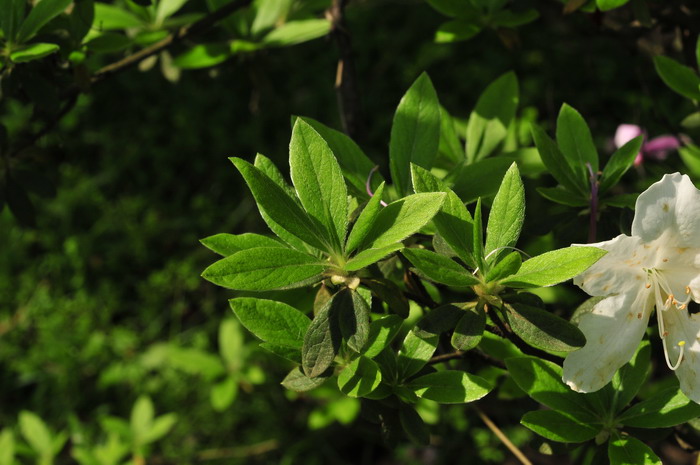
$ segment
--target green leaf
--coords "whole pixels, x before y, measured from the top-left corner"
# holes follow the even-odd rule
[[[390,140],[390,168],[392,180],[399,194],[403,195],[409,192],[410,181],[410,164],[413,163],[429,170],[438,152],[440,129],[440,112],[437,94],[427,74],[422,73],[402,98],[395,113],[392,126]]]
[[[398,243],[378,248],[372,248],[364,250],[356,255],[347,262],[343,268],[345,271],[356,271],[366,267],[383,259],[392,253],[403,248],[403,243]]]
[[[268,217],[273,222],[268,224],[275,234],[280,228],[310,245],[320,249],[326,249],[321,231],[313,222],[311,218],[302,210],[293,198],[289,196],[286,191],[258,168],[238,158],[230,159],[242,174],[252,193],[260,210],[265,213],[264,218]]]
[[[508,254],[487,272],[485,278],[485,282],[492,282],[497,281],[514,274],[518,271],[522,264],[522,260],[520,252],[512,252]]]
[[[349,348],[355,352],[360,353],[368,340],[369,332],[369,323],[370,310],[364,299],[356,292],[349,289],[344,289],[337,293],[335,297],[337,303],[339,324],[341,333]]]
[[[224,380],[217,383],[212,386],[210,396],[211,404],[215,411],[222,412],[229,408],[236,398],[238,391],[238,384],[233,376],[227,376]]]
[[[586,338],[578,328],[565,320],[547,311],[531,306],[519,303],[505,304],[507,321],[513,331],[531,346],[548,351],[567,352],[575,350],[584,346],[586,342]]]
[[[52,19],[62,13],[72,2],[72,0],[43,0],[35,5],[24,20],[17,33],[17,43],[23,43],[30,39],[47,23]]]
[[[0,30],[4,31],[4,39],[14,42],[15,36],[20,24],[24,18],[27,2],[24,0],[0,0]]]
[[[590,194],[587,183],[571,167],[555,142],[539,126],[532,124],[532,135],[542,161],[546,168],[557,181],[568,190],[572,192],[577,192],[585,197]]]
[[[248,249],[260,247],[277,247],[286,248],[284,244],[270,237],[252,233],[247,233],[236,235],[225,233],[221,233],[199,240],[202,244],[214,252],[225,257],[232,255],[237,252]]]
[[[373,195],[369,200],[358,217],[348,237],[345,248],[347,254],[352,252],[362,245],[368,238],[376,219],[383,207],[381,204],[381,198],[383,194],[385,184],[382,182]]]
[[[133,43],[133,39],[125,35],[120,33],[104,32],[104,33],[91,39],[85,43],[85,45],[89,51],[100,53],[112,53],[121,51],[127,48]]]
[[[630,1],[628,0],[596,0],[597,7],[601,11],[608,11],[619,7],[624,5]]]
[[[288,22],[274,29],[263,38],[262,42],[268,46],[279,47],[294,45],[309,41],[327,35],[330,30],[330,21],[323,19],[308,19]]]
[[[311,323],[310,319],[300,311],[282,302],[246,297],[240,297],[228,301],[234,313],[246,329],[262,340],[280,346],[300,349],[303,344],[304,337]]]
[[[219,343],[219,350],[222,357],[230,371],[236,371],[242,367],[243,363],[244,337],[239,324],[234,318],[227,318],[220,323],[218,339]]]
[[[548,252],[525,261],[517,273],[505,279],[500,283],[513,287],[523,288],[551,286],[572,278],[583,272],[605,255],[606,251],[596,247],[573,246]]]
[[[464,313],[458,322],[451,338],[451,343],[453,347],[459,350],[466,351],[470,350],[477,346],[482,339],[486,321],[486,316],[483,308],[479,308],[474,306],[464,308]]]
[[[188,2],[188,0],[159,0],[157,5],[155,18],[156,24],[162,24],[164,20],[168,18],[174,14],[183,7],[182,6]]]
[[[300,367],[296,367],[288,373],[281,383],[287,389],[297,392],[306,392],[314,389],[322,385],[329,378],[321,376],[314,378],[310,378],[304,374]]]
[[[346,233],[348,217],[348,210],[347,191],[342,172],[329,146],[319,133],[301,119],[297,119],[293,129],[290,145],[290,165],[291,177],[299,198],[306,212],[326,229],[326,240],[337,252],[341,252]]]
[[[524,221],[525,207],[525,200],[524,187],[516,164],[514,162],[505,175],[493,203],[489,216],[486,233],[486,240],[484,252],[487,256],[493,252],[489,261],[493,263],[505,252],[504,248],[511,247],[516,244]]]
[[[499,182],[512,164],[514,160],[509,157],[498,156],[498,157],[484,159],[471,164],[464,164],[459,166],[449,178],[453,183],[452,190],[466,203],[470,203],[475,201],[479,198],[486,198],[495,195],[499,186]]]
[[[401,403],[399,407],[399,420],[404,431],[411,441],[419,445],[426,446],[430,445],[430,435],[427,426],[419,414],[415,410],[414,406]]]
[[[19,415],[19,428],[22,435],[36,453],[42,456],[47,456],[51,457],[54,455],[52,435],[48,428],[41,418],[32,412],[23,410]]]
[[[338,298],[339,294],[334,294],[319,311],[306,332],[302,349],[302,365],[304,373],[311,378],[318,377],[331,366],[340,346],[341,334],[338,320],[339,306],[346,304],[342,298]]]
[[[386,279],[373,279],[363,278],[361,282],[366,287],[381,300],[387,304],[390,310],[400,317],[405,319],[409,313],[409,305],[407,300],[398,286],[393,281]]]
[[[365,357],[372,358],[376,356],[390,344],[398,333],[401,327],[403,320],[396,315],[388,315],[370,323],[368,339],[365,347],[362,352]]]
[[[457,133],[454,120],[449,113],[444,107],[440,106],[440,130],[439,153],[454,163],[461,163],[465,158],[465,153],[464,148]],[[416,188],[414,180],[414,189]]]
[[[425,332],[426,331],[418,332],[412,330],[406,336],[398,354],[398,368],[401,379],[404,379],[418,372],[429,361],[436,349],[439,341],[439,335]]]
[[[656,454],[646,445],[634,437],[628,436],[626,437],[618,437],[609,441],[608,450],[608,456],[610,461],[610,465],[627,465],[631,464],[640,465],[662,465],[662,462]]]
[[[575,193],[560,187],[548,188],[539,187],[535,189],[545,198],[551,201],[564,205],[572,207],[585,207],[589,206],[589,200],[580,194],[579,193]]]
[[[265,343],[260,343],[259,347],[268,351],[278,356],[295,363],[300,364],[302,363],[301,350],[289,347],[263,342]]]
[[[683,96],[692,100],[700,101],[700,78],[696,72],[692,69],[679,63],[673,59],[663,56],[656,56],[654,59],[654,64],[657,72],[666,85],[674,91]]]
[[[11,429],[5,427],[0,433],[0,465],[14,465],[15,448],[15,444],[14,435]],[[0,1],[0,5],[2,4]]]
[[[446,192],[446,197],[441,209],[434,217],[433,221],[440,235],[450,246],[455,253],[466,263],[475,267],[475,263],[471,253],[473,242],[472,234],[473,230],[473,220],[461,199],[428,171],[412,163],[411,172],[413,185],[416,193],[429,192]]]
[[[365,184],[368,177],[375,165],[365,154],[359,146],[350,138],[342,132],[332,129],[311,118],[305,117],[300,118],[307,123],[319,133],[328,144],[336,158],[346,179],[354,188],[359,196],[367,196]],[[375,172],[373,176],[373,185],[377,185],[384,180],[379,172]]]
[[[596,414],[583,395],[576,393],[562,382],[562,368],[554,363],[534,357],[513,357],[505,360],[509,374],[519,387],[535,400],[546,406],[571,416],[578,421],[588,423],[597,421]]]
[[[34,43],[27,45],[18,47],[11,52],[10,59],[16,63],[23,63],[42,58],[58,51],[60,47],[56,44],[50,43]]]
[[[600,182],[599,193],[602,194],[606,192],[616,184],[629,168],[633,165],[634,161],[642,146],[644,140],[644,136],[638,136],[625,144],[614,152],[603,171]]]
[[[611,410],[617,412],[631,402],[639,390],[643,385],[651,369],[650,362],[651,347],[649,341],[644,340],[640,346],[631,361],[618,370],[615,374],[612,381],[612,386],[614,390],[614,398]]]
[[[624,425],[639,428],[661,428],[675,426],[700,416],[700,405],[690,400],[676,387],[669,387],[661,391],[652,397],[636,404],[621,414],[617,420]]]
[[[150,398],[145,395],[141,395],[136,401],[131,411],[130,426],[133,433],[135,443],[140,444],[145,444],[145,439],[152,427],[154,416],[154,407]]]
[[[557,121],[556,134],[556,138],[559,149],[564,156],[572,171],[578,179],[580,185],[585,187],[588,190],[590,175],[587,166],[589,164],[594,174],[598,172],[598,154],[594,144],[588,125],[578,111],[566,104],[562,104]]]
[[[538,434],[548,439],[559,442],[568,443],[578,443],[587,441],[595,437],[598,433],[600,429],[589,425],[580,423],[565,415],[560,412],[552,410],[540,410],[526,413],[521,420],[521,424]]]
[[[470,272],[453,260],[447,257],[425,249],[411,248],[402,249],[402,254],[414,265],[420,274],[433,281],[452,286],[460,286],[464,287],[478,284],[479,280],[473,276]]]
[[[206,44],[200,44],[196,45],[174,58],[173,65],[179,68],[186,69],[198,69],[210,67],[217,65],[225,61],[233,55],[231,48],[227,43],[208,43]]]
[[[460,41],[464,41],[470,39],[482,31],[482,26],[470,19],[457,19],[443,23],[442,23],[436,31],[434,39],[436,43],[448,43]]]
[[[258,291],[280,289],[287,289],[306,286],[319,281],[323,278],[322,274],[325,269],[325,264],[312,255],[292,249],[280,248],[261,247],[241,251],[220,260],[211,265],[202,273],[202,277],[213,283],[230,289]]]
[[[485,265],[484,260],[484,245],[483,232],[482,217],[481,198],[479,198],[476,204],[474,213],[473,234],[472,232],[473,242],[473,253],[476,263],[481,270],[483,270]]]
[[[407,386],[417,395],[422,398],[432,400],[442,404],[451,404],[472,402],[483,397],[491,391],[493,387],[490,383],[483,378],[460,371],[447,370],[425,375],[412,380]]]
[[[133,28],[140,28],[145,26],[145,23],[139,18],[125,9],[117,6],[103,3],[95,3],[94,28],[100,31],[111,30],[119,30]]]
[[[169,413],[155,418],[150,428],[143,438],[143,444],[154,442],[164,437],[170,431],[177,421],[177,415],[174,413]]]
[[[365,249],[372,248],[381,248],[401,241],[417,231],[428,223],[440,209],[444,201],[446,194],[442,193],[421,193],[407,196],[391,203],[378,213],[365,242]]]
[[[513,119],[518,105],[519,98],[518,81],[516,76],[512,71],[504,74],[491,83],[480,96],[474,109],[470,116],[467,128],[467,138],[466,155],[469,163],[473,163],[490,155],[506,137],[508,127]]]
[[[339,373],[338,378],[338,386],[341,392],[351,397],[363,397],[376,389],[380,384],[382,379],[381,372],[378,365],[370,359],[364,356],[360,356],[354,360]]]

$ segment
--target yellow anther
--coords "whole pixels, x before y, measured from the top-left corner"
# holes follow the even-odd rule
[[[677,345],[680,347],[684,346],[686,343],[686,341],[679,341]]]
[[[686,308],[686,304],[683,304],[678,307],[680,310],[684,310]]]
[[[648,282],[645,287],[647,288],[645,289],[649,289],[651,286],[650,282],[649,284]]]
[[[686,294],[690,294],[691,290],[690,290],[689,286],[686,286],[685,288],[685,292]]]

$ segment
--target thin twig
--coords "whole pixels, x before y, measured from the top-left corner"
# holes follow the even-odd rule
[[[257,455],[261,455],[276,449],[280,446],[279,441],[275,439],[270,439],[259,443],[246,446],[218,449],[212,449],[201,451],[197,456],[197,461],[204,461],[237,458],[246,458]]]
[[[361,106],[355,73],[355,69],[351,39],[345,18],[345,10],[348,0],[333,0],[332,7],[327,11],[327,15],[331,22],[331,34],[338,47],[340,57],[337,66],[335,86],[343,129],[351,138],[356,139],[361,135],[362,129]]]
[[[508,438],[502,431],[482,410],[475,406],[474,409],[480,418],[494,434],[511,452],[523,465],[532,465],[532,463]]]

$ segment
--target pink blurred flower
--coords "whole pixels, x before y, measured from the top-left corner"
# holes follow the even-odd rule
[[[667,134],[659,136],[647,141],[647,136],[645,131],[639,126],[630,124],[622,124],[617,127],[614,139],[614,143],[617,149],[634,138],[641,135],[644,135],[644,142],[634,162],[635,167],[641,165],[645,159],[660,161],[666,159],[669,154],[680,147],[681,143],[680,139],[675,136]]]

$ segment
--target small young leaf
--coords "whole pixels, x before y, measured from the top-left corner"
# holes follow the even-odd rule
[[[479,98],[475,107],[470,116],[467,128],[467,140],[466,153],[468,162],[473,163],[489,156],[506,137],[508,127],[513,119],[518,105],[519,97],[517,76],[512,71],[502,75],[489,85]]]
[[[390,139],[390,168],[392,180],[400,194],[408,194],[410,183],[410,162],[430,170],[437,154],[440,130],[440,113],[437,95],[428,75],[424,73],[419,76],[400,101],[393,120]]]
[[[199,240],[203,245],[218,254],[227,257],[239,251],[259,247],[285,247],[285,245],[277,240],[266,236],[252,233],[247,233],[236,235],[225,233],[221,233]]]
[[[343,268],[347,271],[356,271],[375,263],[385,258],[392,253],[404,248],[402,243],[397,243],[378,248],[369,248],[357,254],[348,261]]]
[[[516,164],[513,163],[504,177],[491,209],[487,226],[486,241],[484,252],[487,256],[495,251],[490,257],[489,262],[496,262],[499,256],[504,255],[505,250],[500,249],[514,246],[520,234],[524,219],[525,205],[524,187]]]
[[[661,391],[655,395],[633,406],[621,414],[617,420],[624,425],[639,428],[661,428],[675,426],[700,416],[700,405],[690,400],[676,387],[669,387]]]
[[[290,145],[290,166],[291,178],[303,207],[310,216],[318,221],[325,229],[327,242],[332,245],[339,252],[345,239],[348,217],[347,189],[340,167],[332,151],[324,139],[309,124],[298,118],[293,129]]]
[[[130,425],[134,438],[134,442],[141,445],[145,443],[145,439],[152,427],[155,412],[153,404],[150,398],[145,395],[141,395],[136,401],[131,412]]]
[[[348,237],[345,249],[347,254],[356,250],[368,237],[375,222],[377,217],[382,209],[381,200],[384,190],[384,182],[377,189],[374,194],[369,200],[358,217]]]
[[[17,36],[17,43],[23,43],[32,38],[44,25],[64,11],[70,4],[73,0],[43,0],[35,5],[25,19],[19,29]]]
[[[174,413],[169,413],[155,418],[149,430],[143,438],[143,444],[147,444],[158,440],[165,436],[170,431],[177,421],[177,415]]]
[[[548,439],[559,442],[568,443],[578,443],[587,441],[595,437],[598,433],[600,429],[589,425],[581,423],[555,410],[539,410],[526,413],[521,420],[521,424],[538,434]]]
[[[419,333],[415,331],[410,331],[406,336],[398,355],[398,367],[400,379],[404,379],[418,372],[428,361],[436,350],[439,339],[439,335],[429,333],[424,331]]]
[[[14,460],[15,454],[15,442],[14,435],[11,429],[5,427],[0,433],[0,465],[11,465],[16,462]]]
[[[562,368],[556,364],[534,357],[513,357],[505,360],[510,375],[517,385],[531,397],[542,404],[566,414],[583,423],[597,422],[596,414],[583,395],[573,391],[562,382]]]
[[[240,297],[229,300],[231,308],[243,326],[262,340],[280,346],[298,349],[302,348],[304,336],[311,322],[309,318],[300,311],[282,302],[246,297]]]
[[[361,355],[343,369],[338,376],[338,386],[341,392],[351,397],[363,397],[376,389],[381,382],[382,376],[378,365],[370,359]]]
[[[273,223],[268,222],[268,226],[276,233],[280,228],[310,245],[319,249],[327,249],[321,230],[289,194],[260,169],[239,158],[229,158],[243,176],[253,195],[264,219],[269,216]]]
[[[505,304],[507,321],[513,331],[531,346],[544,350],[566,352],[575,350],[584,346],[586,342],[585,336],[578,328],[565,320],[547,311],[531,306],[518,303]]]
[[[379,212],[365,241],[364,249],[373,248],[380,248],[397,243],[417,231],[428,223],[440,209],[446,194],[442,193],[422,193],[408,196],[393,202]]]
[[[474,285],[479,283],[479,280],[473,276],[470,272],[456,262],[449,258],[431,251],[425,249],[411,248],[404,248],[402,253],[416,268],[420,274],[433,281],[452,286],[458,286],[465,287]]]
[[[520,252],[511,252],[502,259],[486,273],[485,280],[487,282],[494,282],[514,274],[518,271],[522,264],[522,260]]]
[[[638,136],[625,144],[614,152],[603,171],[600,182],[599,193],[602,194],[606,192],[615,185],[629,168],[633,165],[634,161],[642,146],[644,140],[644,136]]]
[[[41,418],[32,412],[28,411],[21,411],[19,415],[19,428],[22,435],[36,453],[43,456],[53,456],[54,454],[52,443],[52,435],[48,428]]]
[[[532,135],[542,161],[546,168],[559,183],[569,191],[578,193],[584,196],[589,195],[588,185],[572,168],[553,140],[549,137],[543,129],[536,125],[532,125]]]
[[[494,388],[491,384],[483,378],[460,371],[446,370],[421,376],[411,381],[408,386],[417,395],[422,398],[432,400],[444,404],[465,403],[480,399],[490,392]]]
[[[454,348],[459,350],[466,351],[470,350],[478,345],[482,338],[486,321],[486,315],[482,308],[472,306],[465,308],[464,313],[458,322],[455,328],[451,339],[451,343]]]
[[[374,321],[370,324],[368,339],[362,354],[370,359],[375,357],[391,343],[400,330],[403,320],[396,315],[388,315]]]
[[[296,367],[288,373],[281,383],[286,388],[296,392],[304,392],[312,390],[322,385],[328,378],[321,376],[314,378],[308,378],[299,367]]]
[[[656,56],[654,59],[654,64],[657,72],[666,85],[674,91],[687,98],[698,101],[700,100],[700,78],[696,72],[692,69],[679,63],[673,59],[663,56]]]
[[[22,63],[36,60],[57,52],[60,48],[57,44],[49,43],[32,43],[32,44],[21,46],[13,50],[9,57],[14,63]]]
[[[341,335],[338,319],[339,305],[344,304],[342,297],[338,298],[339,294],[335,294],[321,309],[312,322],[305,335],[302,350],[302,365],[304,373],[311,378],[319,377],[331,366],[340,347]]]
[[[369,320],[370,310],[366,302],[358,293],[349,289],[345,289],[338,292],[335,298],[337,301],[338,317],[341,333],[349,348],[359,354],[367,342],[369,334]]]
[[[574,246],[548,252],[525,261],[517,273],[504,279],[501,283],[512,287],[524,288],[551,286],[572,278],[586,270],[603,256],[607,252],[597,247],[582,247]]]
[[[321,280],[325,265],[317,257],[292,249],[263,247],[244,250],[222,259],[211,265],[202,273],[202,277],[215,284],[231,289],[260,291],[264,290],[287,289],[309,285]]]
[[[234,401],[238,392],[238,384],[233,376],[227,376],[224,380],[213,385],[211,389],[210,396],[211,404],[215,411],[222,412],[229,408]]]
[[[610,465],[627,465],[631,464],[640,465],[662,465],[662,461],[659,458],[646,444],[631,436],[625,437],[618,437],[609,441],[608,450],[608,456],[610,461]]]

